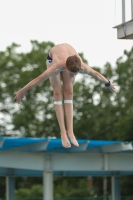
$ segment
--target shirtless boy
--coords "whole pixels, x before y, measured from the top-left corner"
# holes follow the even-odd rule
[[[49,53],[46,61],[47,69],[41,75],[34,79],[17,92],[15,92],[15,98],[14,98],[18,104],[19,104],[25,93],[30,89],[35,86],[39,83],[43,81],[45,81],[49,78],[51,85],[53,89],[54,97],[54,107],[59,125],[62,142],[62,144],[65,148],[69,148],[72,146],[71,145],[69,141],[69,138],[73,145],[78,146],[80,145],[78,143],[73,132],[73,87],[75,79],[75,75],[78,73],[87,74],[93,77],[101,82],[113,92],[115,88],[115,84],[114,84],[109,81],[102,75],[98,72],[94,70],[83,62],[81,57],[77,54],[76,50],[70,45],[65,43],[66,44],[60,44],[56,45],[52,48],[51,49]],[[62,79],[63,87],[63,92],[62,90],[62,86],[61,81]],[[65,119],[66,121],[66,128],[65,125]]]

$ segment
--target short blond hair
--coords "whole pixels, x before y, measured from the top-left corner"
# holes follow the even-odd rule
[[[78,72],[81,68],[81,62],[80,58],[76,55],[72,56],[69,56],[66,61],[66,65],[67,69],[71,71],[72,72]]]

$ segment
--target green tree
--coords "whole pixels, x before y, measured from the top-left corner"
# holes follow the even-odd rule
[[[119,87],[120,85],[120,90],[118,94],[117,95],[116,101],[117,105],[117,112],[115,113],[117,117],[119,120],[115,127],[116,132],[117,134],[117,138],[120,138],[121,140],[128,141],[133,141],[133,136],[132,132],[133,128],[133,122],[132,124],[133,118],[133,103],[132,105],[133,95],[132,89],[133,87],[133,76],[132,78],[133,70],[133,47],[129,52],[125,51],[124,52],[124,56],[119,58],[117,61],[117,69],[116,69],[118,80],[117,80]]]
[[[6,183],[5,177],[0,177],[0,199],[3,199],[5,196],[5,188],[6,190],[5,181]]]
[[[35,184],[37,185],[32,185],[31,187],[27,188],[21,188],[15,191],[15,195],[16,199],[24,199],[22,198],[31,199],[38,199],[43,197],[43,187],[40,183],[40,185]]]
[[[43,72],[46,68],[46,57],[50,49],[54,44],[51,42],[44,42],[40,43],[36,41],[31,41],[32,48],[30,52],[26,53],[18,53],[16,49],[20,46],[14,43],[7,48],[5,52],[0,52],[0,72],[1,76],[0,83],[0,100],[1,98],[0,107],[1,114],[0,125],[0,135],[4,135],[8,134],[12,135],[17,134],[28,137],[44,137],[53,136],[60,137],[59,128],[53,107],[53,93],[48,80],[27,92],[26,96],[20,105],[14,104],[13,94],[31,80]],[[82,75],[79,80],[77,80],[74,86],[74,131],[77,137],[82,139],[111,140],[133,141],[133,136],[132,132],[133,128],[133,107],[132,103],[133,95],[132,91],[133,85],[133,80],[132,76],[133,72],[133,47],[129,52],[125,51],[123,56],[117,59],[115,68],[112,67],[110,63],[107,62],[103,68],[95,67],[94,68],[110,80],[118,83],[119,91],[120,92],[112,93],[106,88],[104,84],[101,84],[96,80],[86,75]],[[124,195],[128,194],[129,188],[124,185]],[[75,191],[71,191],[72,185],[70,189],[70,195],[76,195]],[[84,57],[83,53],[80,54],[86,64],[88,62]],[[69,182],[67,179],[65,184],[69,186]],[[73,184],[78,179],[74,178]],[[61,190],[57,188],[57,193]],[[131,181],[127,178],[129,183]],[[124,184],[127,181],[126,178]]]
[[[9,48],[8,46],[5,52],[0,52],[0,58],[1,56],[0,65],[1,78],[0,83],[1,87],[0,88],[0,94],[1,102],[0,107],[2,115],[2,122],[0,125],[0,135],[9,134],[18,134],[21,136],[45,137],[54,135],[54,131],[58,130],[57,121],[56,123],[55,115],[53,115],[53,108],[52,103],[53,99],[52,90],[50,86],[49,81],[47,81],[43,84],[41,84],[32,89],[33,90],[28,91],[24,100],[19,106],[14,103],[14,92],[17,91],[31,80],[36,77],[43,72],[46,68],[46,57],[50,49],[54,44],[50,42],[45,42],[39,43],[36,41],[31,41],[32,47],[31,51],[28,53],[17,53],[16,49],[20,46],[13,43]]]
[[[57,121],[54,111],[53,106],[53,92],[51,87],[49,81],[45,81],[45,82],[33,88],[27,92],[24,99],[20,105],[15,104],[14,99],[14,92],[19,90],[21,88],[31,80],[41,74],[46,68],[46,58],[50,49],[55,45],[51,42],[44,42],[40,43],[36,41],[31,41],[32,48],[30,52],[26,53],[18,53],[16,48],[19,48],[19,45],[14,43],[7,48],[5,52],[0,52],[0,58],[1,56],[0,65],[1,78],[0,83],[1,87],[0,88],[0,95],[1,101],[0,108],[2,115],[2,120],[0,126],[0,135],[19,135],[25,137],[44,137],[53,136],[60,137],[59,127]],[[87,62],[83,57],[83,53],[79,53],[85,62]]]
[[[54,197],[85,197],[90,196],[90,195],[87,182],[86,177],[76,177],[78,178],[72,177],[55,177],[54,180]],[[36,185],[35,183],[36,179],[34,178],[28,178],[25,180],[21,180],[21,185],[17,189],[15,193],[16,199],[29,198],[41,198],[43,195],[43,187],[41,183],[42,179],[38,179]],[[38,181],[38,180],[40,180],[40,185]],[[34,183],[33,181],[34,179]]]
[[[79,137],[86,139],[98,139],[96,140],[103,139],[113,139],[112,134],[113,130],[112,127],[112,123],[114,124],[115,121],[114,116],[114,110],[116,109],[114,105],[113,105],[115,98],[116,94],[111,93],[105,86],[104,84],[100,84],[99,81],[96,80],[88,76],[84,76],[80,81],[75,84],[74,89],[75,87],[75,91],[74,100],[75,100],[74,105],[75,113],[74,118],[74,125],[76,134]],[[103,69],[97,68],[93,68],[98,71],[102,74],[109,79],[114,75],[113,69],[112,69],[110,64],[108,62],[104,67]]]

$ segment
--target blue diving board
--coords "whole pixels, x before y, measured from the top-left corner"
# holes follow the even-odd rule
[[[54,153],[61,152],[78,152],[82,151],[99,153],[97,152],[111,152],[130,151],[132,150],[133,144],[130,142],[117,141],[99,140],[88,140],[80,139],[78,140],[79,146],[80,147],[75,147],[73,144],[72,147],[67,149],[63,147],[62,146],[61,139],[57,138],[30,138],[12,137],[0,137],[0,152],[3,151],[12,151],[31,152],[46,153],[50,152]]]

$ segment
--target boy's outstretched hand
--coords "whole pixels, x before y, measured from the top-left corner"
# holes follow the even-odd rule
[[[115,88],[116,84],[112,83],[111,82],[109,87],[108,87],[111,92],[115,92]]]
[[[21,101],[21,100],[24,96],[25,93],[21,90],[19,90],[19,91],[14,93],[15,95],[14,99],[19,105]]]

